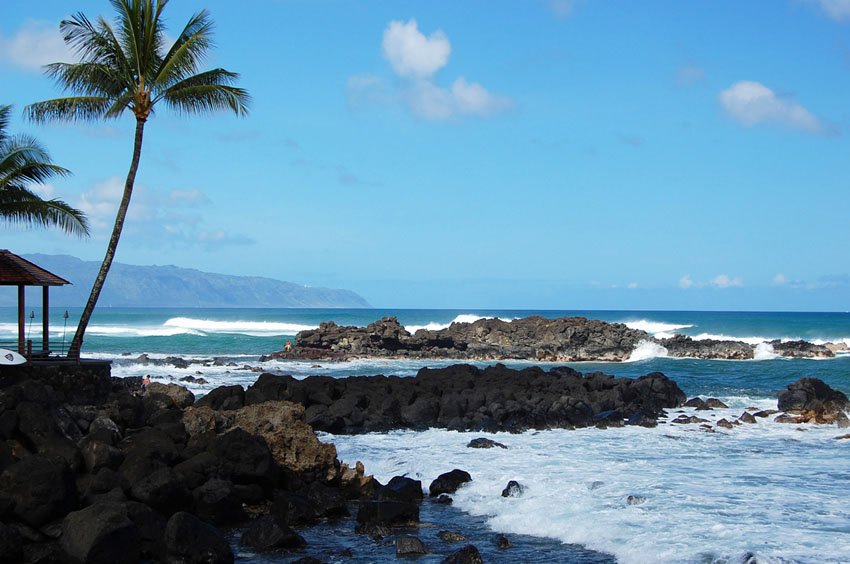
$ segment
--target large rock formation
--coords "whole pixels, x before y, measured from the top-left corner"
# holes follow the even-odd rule
[[[306,421],[315,429],[335,433],[359,433],[403,428],[422,429],[437,427],[462,430],[507,431],[517,432],[532,429],[585,427],[591,425],[622,425],[624,420],[640,414],[651,419],[657,417],[662,409],[680,406],[687,398],[673,381],[658,372],[637,379],[619,378],[600,373],[583,374],[566,367],[558,367],[547,372],[537,366],[517,371],[498,364],[482,369],[469,365],[459,365],[438,369],[422,368],[416,377],[376,376],[337,379],[319,376],[298,380],[289,376],[262,375],[246,392],[247,403],[287,400],[304,405]]]
[[[294,347],[265,356],[260,360],[281,359],[336,360],[376,357],[431,359],[485,360],[516,359],[559,362],[592,361],[623,361],[628,359],[639,344],[646,342],[664,346],[670,356],[735,360],[754,359],[755,346],[739,341],[696,340],[680,335],[666,339],[656,339],[644,331],[632,329],[623,324],[592,320],[582,317],[548,318],[533,316],[511,321],[496,319],[480,319],[472,323],[454,322],[446,329],[434,330],[421,329],[412,335],[393,317],[387,317],[363,327],[341,326],[329,321],[321,324],[317,329],[302,331],[296,337]],[[771,344],[778,355],[809,358],[835,356],[829,347],[800,341],[784,343],[777,341]]]

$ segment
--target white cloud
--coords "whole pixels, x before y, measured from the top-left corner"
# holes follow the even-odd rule
[[[401,81],[391,87],[380,77],[368,74],[351,76],[347,81],[346,88],[349,106],[360,107],[371,105],[383,106],[401,103],[420,118],[431,120],[447,120],[466,115],[486,116],[508,109],[514,104],[509,98],[492,93],[479,83],[468,81],[463,77],[456,78],[449,88],[441,86],[436,82],[436,74],[447,65],[451,51],[451,45],[447,36],[439,30],[426,37],[419,29],[416,20],[412,19],[407,22],[391,21],[384,31],[382,46],[383,55]]]
[[[564,18],[568,17],[572,13],[574,6],[574,0],[549,0],[549,6],[552,11],[556,16],[560,18]]]
[[[451,51],[450,42],[443,32],[438,30],[427,37],[419,31],[417,22],[413,18],[406,23],[399,21],[391,21],[384,32],[382,46],[383,54],[398,75],[411,78],[425,78],[433,76],[436,72],[447,64]]]
[[[63,41],[58,24],[39,21],[29,20],[11,36],[7,37],[0,34],[0,60],[4,61],[29,70],[40,70],[44,65],[56,62],[67,62],[76,60],[72,52]]]
[[[850,0],[809,0],[817,4],[831,18],[838,21],[850,20]]]
[[[785,275],[781,273],[777,273],[772,280],[772,284],[776,286],[780,286],[785,285],[789,283],[789,281]]]
[[[791,100],[778,96],[769,88],[760,83],[753,81],[740,81],[723,91],[719,97],[720,102],[726,112],[735,120],[748,127],[763,124],[778,124],[812,133],[820,133],[824,131],[823,125],[811,112],[801,105]]]
[[[695,283],[694,282],[691,278],[690,275],[684,275],[679,281],[679,287],[687,289],[693,287]]]
[[[630,282],[627,286],[628,289],[635,289],[639,288],[639,286],[637,282]]]
[[[731,277],[725,274],[720,274],[713,279],[710,283],[713,286],[720,288],[739,287],[743,286],[743,280],[739,277]]]

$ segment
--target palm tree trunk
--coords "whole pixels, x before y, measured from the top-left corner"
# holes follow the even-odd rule
[[[137,116],[133,156],[126,180],[122,198],[118,209],[112,234],[107,247],[105,256],[97,276],[93,284],[89,298],[86,304],[76,331],[68,351],[68,358],[79,359],[85,332],[112,264],[123,227],[131,197],[141,154],[144,128],[146,120]]]

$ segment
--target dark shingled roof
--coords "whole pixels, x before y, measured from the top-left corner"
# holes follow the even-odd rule
[[[4,249],[0,249],[0,285],[52,286],[59,286],[70,284],[70,282]]]

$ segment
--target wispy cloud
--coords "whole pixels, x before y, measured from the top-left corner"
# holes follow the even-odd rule
[[[18,30],[8,37],[0,34],[0,60],[27,70],[40,71],[44,65],[56,62],[68,62],[76,60],[72,52],[63,41],[58,24],[34,20],[28,20]]]
[[[452,51],[450,40],[442,31],[436,31],[427,36],[419,30],[416,20],[412,19],[406,22],[392,20],[383,31],[382,53],[400,82],[391,86],[382,78],[374,75],[355,75],[349,78],[346,86],[349,104],[353,107],[361,107],[371,105],[389,105],[401,103],[418,117],[430,120],[447,120],[466,115],[484,116],[494,114],[512,107],[513,103],[510,98],[492,93],[478,82],[469,81],[463,76],[456,78],[449,87],[440,86],[436,80],[437,73],[447,65]]]
[[[808,0],[808,2],[819,6],[821,10],[827,14],[831,18],[840,22],[850,20],[850,0]]]
[[[680,278],[678,283],[679,287],[684,289],[697,288],[718,288],[722,289],[736,287],[741,287],[744,285],[741,277],[735,276],[730,276],[726,274],[720,274],[709,280],[703,281],[697,281],[692,279],[690,275],[686,274]]]
[[[152,190],[143,185],[137,185],[134,190],[133,200],[128,211],[125,227],[129,233],[144,235],[141,240],[150,244],[172,243],[209,245],[247,244],[253,241],[249,238],[239,235],[228,234],[221,230],[211,230],[205,227],[205,219],[200,210],[212,204],[209,199],[200,189],[176,189],[168,191]],[[82,194],[76,204],[88,217],[95,237],[106,237],[112,228],[120,199],[123,193],[124,181],[118,177],[110,177],[98,183]]]
[[[759,82],[751,81],[739,81],[720,93],[719,98],[721,105],[728,115],[741,124],[748,127],[765,124],[776,124],[811,133],[825,133],[826,129],[820,120],[802,105],[786,97],[779,96],[772,90]]]
[[[691,86],[700,82],[704,81],[706,77],[706,70],[700,66],[693,64],[688,64],[679,68],[676,74],[676,84],[681,87]]]

